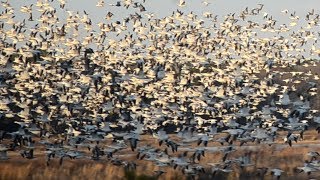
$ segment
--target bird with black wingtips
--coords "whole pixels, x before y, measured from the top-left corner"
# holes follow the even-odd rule
[[[202,157],[200,156],[205,157],[205,150],[203,149],[196,149],[192,156],[192,160],[194,163],[196,159],[197,160],[200,162],[201,158]]]
[[[276,169],[272,169],[270,170],[272,175],[275,177],[277,178],[275,179],[280,179],[282,173],[284,173],[284,171],[280,169],[274,168]]]

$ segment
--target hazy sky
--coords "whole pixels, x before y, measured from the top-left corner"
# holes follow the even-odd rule
[[[148,12],[152,12],[160,17],[168,15],[178,8],[183,10],[187,12],[192,11],[196,12],[197,14],[201,14],[206,11],[212,12],[218,15],[224,15],[231,12],[239,12],[247,7],[252,8],[256,7],[260,3],[265,5],[263,12],[267,12],[272,15],[278,19],[285,18],[280,14],[281,10],[286,9],[290,11],[296,11],[298,15],[305,15],[305,13],[313,8],[317,9],[320,4],[320,0],[267,0],[261,1],[263,0],[205,0],[210,3],[207,7],[202,4],[202,0],[186,0],[186,6],[182,8],[177,6],[179,0],[146,0],[145,6]],[[95,20],[103,19],[104,15],[109,11],[116,12],[114,13],[118,15],[125,14],[124,8],[112,7],[108,5],[116,2],[118,0],[105,0],[105,7],[100,8],[96,7],[97,0],[66,0],[67,4],[66,9],[77,11],[81,11],[86,10],[91,16],[95,16]],[[36,2],[36,0],[10,0],[9,2],[15,7],[19,7],[23,5],[29,5]],[[137,0],[138,2],[143,0]]]
[[[258,18],[262,19],[262,13],[266,12],[271,15],[277,20],[277,25],[290,23],[289,15],[280,12],[283,10],[288,9],[290,14],[295,11],[300,18],[299,25],[293,28],[293,30],[300,29],[301,26],[305,26],[305,15],[314,8],[316,13],[320,13],[317,9],[320,5],[320,0],[263,0],[205,0],[210,3],[207,7],[201,2],[204,0],[186,0],[186,7],[178,7],[179,0],[146,0],[144,5],[147,11],[142,13],[154,13],[156,17],[160,18],[166,16],[171,15],[174,10],[179,9],[186,13],[192,11],[204,20],[202,16],[203,12],[210,12],[218,16],[220,23],[222,18],[229,13],[234,13],[238,14],[247,7],[251,9],[258,7],[258,3],[265,4],[261,14]],[[96,24],[99,22],[106,22],[105,16],[110,10],[114,15],[111,20],[118,20],[122,21],[122,19],[130,14],[138,11],[137,9],[129,8],[128,10],[123,7],[116,7],[108,5],[110,4],[115,4],[118,0],[105,0],[105,7],[96,7],[98,0],[66,0],[67,4],[64,10],[79,11],[82,16],[84,10],[88,13],[95,27],[92,28],[97,28]],[[37,0],[9,0],[10,4],[15,8],[15,19],[20,20],[23,18],[27,18],[29,16],[20,12],[20,7],[24,5],[36,4]],[[57,13],[62,21],[67,15],[67,13],[59,8],[59,2],[55,0],[53,1],[52,6],[57,8]],[[32,24],[37,23],[37,21],[27,22],[27,27],[32,27]],[[33,11],[35,15],[34,18],[37,18],[37,10],[36,12],[37,7],[33,6]],[[142,0],[132,0],[135,2],[142,2]],[[0,5],[0,11],[3,11],[2,7]],[[269,36],[266,32],[263,36]],[[109,36],[113,38],[113,35]],[[84,34],[79,35],[83,36]]]

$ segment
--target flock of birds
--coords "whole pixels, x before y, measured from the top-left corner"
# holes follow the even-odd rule
[[[183,11],[187,1],[181,0],[178,5],[178,9],[170,15],[161,18],[149,11],[144,1],[123,0],[108,5],[102,0],[97,3],[97,9],[113,6],[124,11],[128,9],[134,12],[122,19],[116,19],[114,13],[107,11],[104,21],[95,24],[88,12],[74,12],[66,9],[66,0],[50,1],[40,0],[33,4],[15,10],[8,0],[1,2],[0,31],[0,160],[9,159],[7,152],[12,151],[20,152],[22,158],[33,159],[36,153],[45,155],[48,167],[54,158],[59,158],[60,165],[66,157],[73,159],[88,158],[99,161],[107,159],[111,163],[134,170],[138,161],[143,160],[153,162],[156,166],[177,168],[187,175],[194,176],[211,171],[212,177],[218,172],[231,173],[233,164],[243,167],[253,166],[250,156],[246,155],[235,159],[228,155],[246,144],[277,144],[276,140],[280,139],[289,146],[303,140],[303,133],[310,127],[320,131],[320,120],[319,111],[311,104],[318,95],[319,75],[310,70],[306,74],[295,67],[314,68],[318,63],[317,58],[320,54],[318,39],[320,35],[318,31],[320,17],[313,9],[301,18],[294,12],[285,10],[281,13],[290,20],[290,24],[281,24],[269,14],[263,11],[262,3],[253,9],[247,8],[238,14],[232,13],[222,17],[206,11],[202,15]],[[309,174],[320,170],[319,152],[308,152],[312,159],[297,169]],[[221,161],[203,165],[199,164],[209,151],[210,146],[220,147],[216,150],[223,154]],[[261,168],[262,177],[269,171],[279,178],[283,170],[276,167]],[[137,161],[128,161],[119,157],[129,150],[136,153]],[[157,139],[158,144],[143,144],[145,136]],[[15,14],[19,12],[25,14],[25,19],[16,19]],[[165,171],[156,171],[157,177]],[[207,6],[211,4],[204,0],[203,5]],[[302,83],[304,88],[296,88]]]

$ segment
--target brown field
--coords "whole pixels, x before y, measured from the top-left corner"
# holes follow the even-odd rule
[[[36,158],[29,160],[21,158],[16,152],[9,152],[9,159],[5,161],[0,161],[0,179],[78,179],[156,179],[154,171],[160,169],[166,171],[159,179],[190,179],[191,177],[184,175],[179,167],[175,170],[171,167],[156,167],[153,162],[143,160],[136,160],[135,156],[138,152],[125,151],[121,151],[113,156],[129,161],[134,160],[138,164],[136,172],[126,172],[122,166],[116,166],[111,164],[109,160],[105,159],[94,161],[89,158],[85,158],[73,160],[66,158],[60,167],[58,158],[52,159],[50,166],[46,166],[45,158],[40,149],[35,151]],[[306,174],[297,172],[296,167],[302,167],[305,160],[311,160],[306,154],[310,151],[320,151],[320,144],[317,140],[319,136],[315,130],[310,130],[305,133],[305,139],[296,143],[291,147],[283,143],[279,138],[276,143],[270,146],[263,144],[248,144],[241,147],[236,146],[237,151],[232,152],[228,158],[229,159],[237,158],[241,156],[245,153],[250,153],[251,161],[254,165],[242,168],[236,165],[232,166],[233,172],[228,174],[222,173],[218,173],[214,179],[261,179],[257,173],[257,168],[266,167],[270,169],[275,168],[279,168],[285,171],[281,179],[297,179],[320,178],[320,172],[313,173],[309,176]],[[201,159],[200,164],[207,168],[205,173],[195,177],[197,179],[209,179],[211,172],[207,163],[216,163],[221,162],[222,152],[210,152],[206,150],[205,158]],[[159,147],[156,141],[144,135],[139,145],[147,144],[151,144],[155,147]],[[210,142],[208,147],[221,147],[219,143]],[[173,154],[170,150],[169,154],[175,156],[184,151],[182,147],[179,151]],[[264,177],[264,179],[273,179],[269,171]],[[187,156],[191,156],[192,152],[189,152]],[[163,144],[161,149],[165,148]],[[197,146],[192,144],[193,147]]]

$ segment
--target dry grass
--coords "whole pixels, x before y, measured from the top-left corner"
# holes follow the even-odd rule
[[[181,169],[178,168],[174,170],[172,167],[159,168],[151,162],[143,160],[135,160],[136,152],[124,151],[115,154],[115,156],[128,161],[134,160],[138,164],[136,172],[125,172],[123,167],[112,165],[109,160],[104,159],[97,161],[83,158],[74,160],[66,159],[60,167],[58,158],[52,160],[49,167],[46,166],[44,157],[41,152],[36,152],[36,158],[31,160],[23,159],[15,152],[9,152],[10,159],[5,161],[0,161],[0,179],[63,179],[114,179],[156,179],[154,171],[160,169],[167,172],[158,179],[188,179],[188,177],[183,175]],[[258,179],[257,168],[266,167],[271,168],[280,168],[286,172],[280,179],[306,179],[308,176],[304,173],[298,173],[295,168],[303,165],[304,161],[310,159],[305,155],[310,151],[320,151],[320,144],[314,140],[319,136],[315,131],[306,131],[305,140],[299,142],[291,147],[285,145],[280,142],[271,146],[260,144],[249,144],[240,148],[236,145],[237,151],[231,153],[228,159],[238,158],[246,153],[250,153],[251,160],[254,166],[245,167],[243,169],[236,165],[233,166],[234,172],[227,174],[220,173],[214,178],[233,179]],[[222,152],[207,152],[205,156],[199,163],[209,169],[208,163],[216,163],[221,162]],[[144,136],[141,141],[140,145],[147,144],[151,144],[155,147],[159,147],[152,138]],[[207,168],[207,173],[196,177],[202,179],[210,178],[210,170]],[[308,178],[320,178],[320,173],[312,173]],[[212,142],[208,146],[220,146],[219,144]],[[271,179],[272,177],[269,172],[264,178]],[[174,154],[183,153],[181,150]],[[128,154],[124,158],[123,154]],[[189,157],[193,153],[189,153]]]

